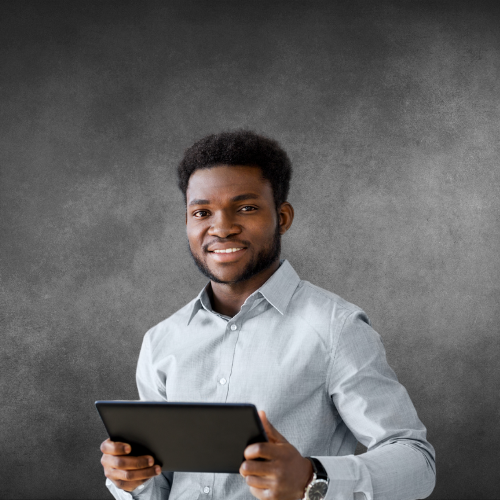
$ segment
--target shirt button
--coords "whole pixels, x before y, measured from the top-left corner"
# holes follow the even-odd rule
[[[210,489],[207,485],[205,488],[204,486],[203,492],[206,494],[210,493]]]
[[[137,488],[140,490],[142,490],[144,487],[144,485],[141,485]]]
[[[220,381],[219,381],[221,385],[222,385],[226,384],[227,380],[225,378],[221,378]]]
[[[231,327],[230,327],[232,331],[238,330],[236,329],[238,328],[236,324],[232,324]]]

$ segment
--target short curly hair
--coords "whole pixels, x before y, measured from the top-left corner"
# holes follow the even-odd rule
[[[275,205],[277,210],[287,200],[292,172],[291,162],[287,154],[282,148],[277,141],[248,130],[235,130],[209,135],[199,140],[186,150],[177,170],[178,176],[178,185],[183,194],[186,203],[187,199],[186,194],[190,177],[197,169],[208,169],[218,165],[233,165],[256,166],[261,169],[263,177],[271,182]]]

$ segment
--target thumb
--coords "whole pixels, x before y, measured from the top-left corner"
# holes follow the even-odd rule
[[[267,418],[265,411],[260,410],[258,413],[260,417],[265,431],[267,435],[270,442],[279,443],[288,443],[285,437],[281,435],[269,421]]]

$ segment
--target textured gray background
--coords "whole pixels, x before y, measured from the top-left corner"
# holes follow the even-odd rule
[[[269,2],[212,0],[192,2],[2,2],[0,19],[2,323],[1,330],[0,497],[8,499],[106,499],[98,447],[105,434],[92,403],[97,399],[135,398],[134,367],[144,332],[193,298],[205,283],[186,251],[182,198],[175,185],[175,166],[185,148],[204,134],[244,126],[277,138],[290,154],[295,170],[290,199],[296,210],[296,221],[284,239],[284,253],[302,277],[365,308],[384,341],[390,363],[408,390],[437,450],[438,480],[432,499],[500,499],[498,364],[499,268],[500,2]]]

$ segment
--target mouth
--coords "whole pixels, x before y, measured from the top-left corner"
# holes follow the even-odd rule
[[[237,260],[248,250],[244,247],[235,247],[231,248],[209,251],[207,252],[215,261],[220,262],[232,262]]]
[[[236,248],[220,249],[211,251],[214,253],[233,253],[245,249],[242,247],[238,247]]]

